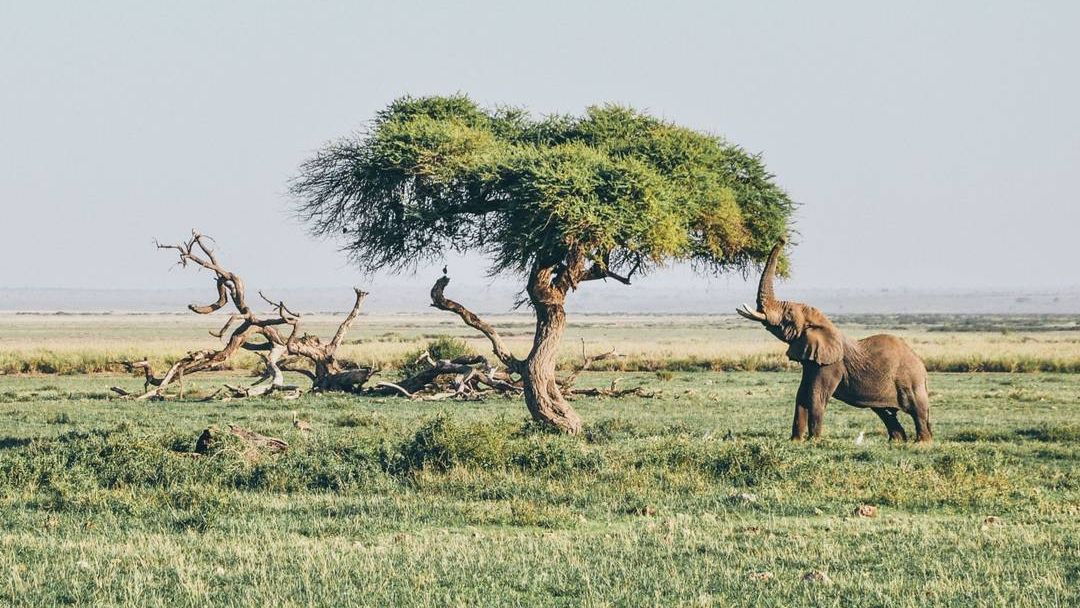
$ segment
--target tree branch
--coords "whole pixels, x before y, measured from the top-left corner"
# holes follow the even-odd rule
[[[494,353],[507,368],[514,372],[520,372],[523,366],[523,362],[514,356],[506,346],[497,331],[490,325],[460,304],[445,297],[444,290],[450,279],[446,275],[436,281],[431,291],[432,306],[438,309],[455,313],[468,325],[484,334],[491,343]]]
[[[340,345],[352,324],[359,314],[362,305],[368,293],[367,293],[354,286],[354,290],[356,298],[352,309],[345,319],[343,320],[331,341],[329,348],[336,350]]]
[[[560,383],[563,389],[569,392],[573,392],[573,385],[581,372],[587,370],[595,362],[612,358],[616,358],[621,357],[614,348],[610,351],[596,355],[588,356],[586,353],[585,339],[581,338],[582,356],[582,364],[574,370],[564,379]]]
[[[624,276],[618,274],[610,270],[608,261],[606,258],[603,263],[599,262],[595,262],[584,275],[581,281],[588,281],[611,278],[625,285],[630,285],[632,276],[639,270],[642,264],[642,258],[638,256],[634,265],[628,273]]]

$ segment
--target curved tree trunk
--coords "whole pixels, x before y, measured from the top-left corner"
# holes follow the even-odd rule
[[[582,430],[582,419],[562,395],[556,375],[557,355],[566,324],[565,310],[561,303],[547,303],[535,307],[537,321],[533,347],[525,363],[523,377],[524,394],[527,407],[534,420],[553,425],[564,432],[577,433]]]
[[[583,252],[578,249],[570,252],[565,260],[546,263],[536,262],[531,269],[526,290],[536,316],[536,327],[532,350],[524,361],[517,359],[506,347],[497,331],[459,303],[445,297],[444,290],[450,279],[445,275],[436,281],[431,291],[432,307],[456,313],[465,323],[484,334],[490,340],[494,353],[507,368],[507,372],[520,375],[527,408],[535,421],[550,425],[564,432],[577,433],[582,430],[582,420],[565,398],[556,375],[558,351],[566,325],[566,318],[564,306],[567,294],[583,282],[610,278],[624,284],[630,284],[630,277],[640,265],[640,260],[626,277],[611,272],[605,265],[595,262],[590,268]],[[591,361],[587,357],[583,366],[588,366]]]
[[[536,265],[532,269],[526,290],[536,315],[536,328],[532,350],[524,363],[522,376],[526,404],[534,420],[551,425],[567,433],[578,433],[582,428],[581,418],[563,396],[555,373],[558,353],[566,323],[564,304],[567,292],[576,286],[583,263],[578,255],[572,264],[558,272],[555,267]]]

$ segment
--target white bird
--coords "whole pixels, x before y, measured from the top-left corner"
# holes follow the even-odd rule
[[[865,441],[865,434],[862,430],[858,435],[855,440],[855,445],[863,445]]]

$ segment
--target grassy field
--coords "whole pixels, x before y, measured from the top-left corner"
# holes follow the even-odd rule
[[[1067,374],[935,374],[931,381],[937,441],[933,446],[888,445],[873,414],[835,403],[828,414],[828,440],[795,446],[786,441],[795,373],[679,373],[666,382],[649,373],[622,374],[627,385],[646,384],[656,397],[576,402],[589,424],[583,437],[554,436],[525,425],[523,407],[515,401],[436,403],[337,396],[310,396],[298,401],[133,403],[109,398],[107,385],[137,380],[102,376],[10,377],[0,380],[0,517],[0,605],[462,605],[577,605],[1068,606],[1080,601],[1080,416],[1080,376]],[[288,453],[250,463],[230,448],[206,459],[187,456],[199,432],[209,424],[241,424],[292,442]],[[310,438],[299,437],[290,424],[294,407],[317,429]],[[852,515],[861,503],[879,507],[874,519]],[[811,571],[825,572],[828,583],[802,580]],[[209,375],[200,381],[204,391],[224,379]],[[606,383],[611,375],[597,373],[584,382]],[[858,447],[852,439],[862,430],[870,441]]]
[[[837,403],[830,407],[825,440],[800,445],[786,441],[798,375],[781,364],[756,366],[782,373],[700,371],[724,362],[779,359],[784,347],[760,330],[723,317],[587,317],[574,324],[565,357],[572,360],[582,338],[592,351],[618,346],[625,367],[665,370],[585,373],[579,384],[644,386],[654,397],[578,400],[575,404],[588,423],[582,437],[558,436],[533,428],[518,401],[425,402],[333,395],[223,402],[179,401],[136,403],[114,398],[108,387],[141,388],[137,377],[92,372],[100,362],[146,355],[162,360],[212,343],[205,320],[186,315],[4,315],[0,324],[0,422],[0,606],[75,605],[197,606],[317,605],[790,606],[1072,606],[1080,599],[1080,373],[932,373],[931,383],[936,442],[931,446],[889,445],[875,415]],[[851,335],[866,335],[886,328],[907,337],[925,357],[980,361],[1080,359],[1074,318],[861,317],[842,320]],[[468,335],[452,318],[362,317],[350,354],[389,367],[436,334]],[[209,425],[238,424],[291,442],[286,454],[251,460],[229,443],[210,457],[191,457],[195,438]],[[188,396],[198,397],[245,370],[189,377]],[[522,316],[499,319],[515,349],[527,346],[529,324]],[[16,373],[35,353],[64,373]],[[316,428],[308,438],[291,425],[293,409]],[[861,504],[878,508],[876,518],[854,515]],[[318,317],[311,328],[326,333],[333,317]],[[812,572],[828,580],[803,580]]]

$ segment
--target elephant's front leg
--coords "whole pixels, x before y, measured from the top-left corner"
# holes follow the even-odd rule
[[[795,407],[791,439],[793,441],[799,441],[805,438],[808,428],[808,424],[813,401],[812,395],[813,395],[812,383],[808,382],[807,370],[804,365],[802,379],[796,397]]]
[[[809,410],[801,404],[797,398],[795,408],[791,439],[793,441],[799,441],[803,439],[807,432]]]
[[[828,401],[837,388],[842,377],[842,370],[838,365],[820,366],[811,362],[803,364],[803,373],[797,400],[797,409],[801,406],[808,422],[803,424],[805,429],[807,425],[810,438],[817,438],[821,436],[824,426],[824,415]]]

